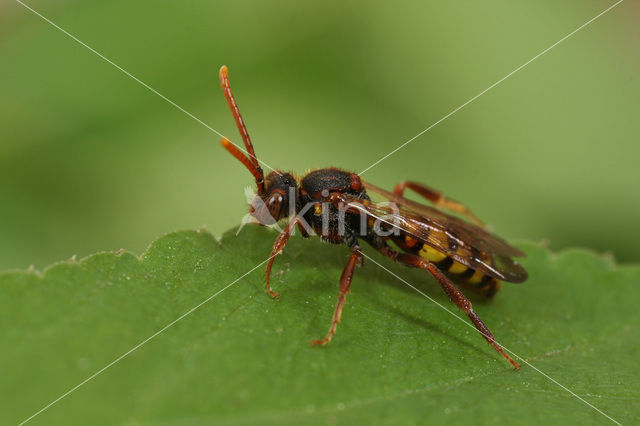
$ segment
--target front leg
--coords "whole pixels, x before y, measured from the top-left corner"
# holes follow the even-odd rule
[[[350,287],[354,271],[356,265],[361,264],[363,260],[363,256],[359,247],[357,245],[352,247],[352,253],[350,256],[349,260],[345,266],[341,275],[340,282],[339,297],[334,312],[330,328],[326,337],[321,340],[314,340],[310,343],[313,345],[325,345],[329,343],[336,331],[337,326],[340,320],[342,310],[346,300],[346,296],[350,291]]]
[[[270,279],[272,266],[277,255],[281,254],[284,247],[288,241],[296,225],[300,222],[300,216],[295,216],[287,225],[287,226],[279,235],[275,241],[267,264],[266,271],[266,288],[268,293],[275,298],[279,298],[279,294],[271,290],[270,285]]]

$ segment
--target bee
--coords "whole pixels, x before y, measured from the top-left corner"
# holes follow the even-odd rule
[[[222,146],[245,166],[256,180],[257,192],[249,208],[251,214],[260,224],[269,225],[288,219],[288,223],[276,239],[267,263],[265,284],[267,292],[276,299],[280,296],[270,288],[270,278],[275,257],[281,253],[297,226],[304,238],[315,234],[328,243],[346,245],[351,253],[339,279],[339,294],[328,333],[323,339],[313,340],[311,345],[325,345],[330,342],[336,331],[356,267],[362,265],[364,256],[360,242],[364,242],[382,254],[403,265],[425,270],[433,276],[447,295],[467,316],[490,345],[516,369],[520,367],[495,340],[493,334],[475,312],[471,303],[454,282],[490,298],[500,289],[502,281],[518,283],[527,280],[527,271],[513,258],[525,256],[521,251],[485,230],[481,221],[465,206],[444,196],[440,192],[420,183],[408,181],[399,183],[390,192],[362,180],[358,174],[333,167],[313,170],[300,177],[288,172],[275,170],[265,176],[256,156],[253,146],[230,86],[227,67],[223,66],[219,73],[222,89],[244,143],[246,153],[224,136],[221,141]],[[403,196],[406,189],[416,192],[430,202],[431,206],[409,200]],[[369,193],[383,197],[389,201],[382,203],[372,202]],[[446,210],[465,217],[468,221],[442,211]]]

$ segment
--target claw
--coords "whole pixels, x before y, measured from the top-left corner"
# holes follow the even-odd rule
[[[313,340],[309,343],[313,346],[316,346],[321,345],[319,346],[324,346],[332,339],[329,337],[327,337],[321,340]]]
[[[280,297],[278,293],[275,292],[269,288],[267,288],[267,292],[275,299],[277,300]]]

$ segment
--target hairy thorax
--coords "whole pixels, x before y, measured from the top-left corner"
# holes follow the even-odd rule
[[[327,168],[312,171],[307,173],[300,182],[299,205],[299,212],[307,222],[312,226],[315,233],[325,241],[336,244],[345,243],[355,243],[358,234],[357,230],[360,219],[360,215],[355,215],[346,210],[344,200],[346,195],[350,199],[356,198],[362,200],[370,200],[358,175],[336,168]]]

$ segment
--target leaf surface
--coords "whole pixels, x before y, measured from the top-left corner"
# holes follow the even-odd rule
[[[273,286],[282,299],[273,301],[263,289],[264,264],[205,303],[33,419],[32,424],[323,424],[382,423],[386,424],[451,423],[511,424],[609,422],[606,418],[527,365],[515,372],[475,331],[371,262],[357,270],[336,337],[327,347],[310,347],[309,340],[325,336],[335,303],[340,272],[347,259],[347,250],[294,236],[275,264]],[[219,242],[207,232],[183,231],[160,237],[140,258],[130,253],[100,253],[81,260],[58,263],[43,271],[0,273],[0,333],[4,347],[0,353],[0,424],[17,423],[27,418],[267,259],[275,232],[248,226],[237,236],[227,232]],[[490,303],[471,296],[475,308],[502,344],[622,424],[640,421],[640,309],[640,267],[615,265],[612,260],[581,249],[554,254],[530,242],[517,245],[529,255],[523,262],[531,277],[524,285],[506,284]],[[368,254],[460,316],[428,274],[396,265],[367,250]]]

